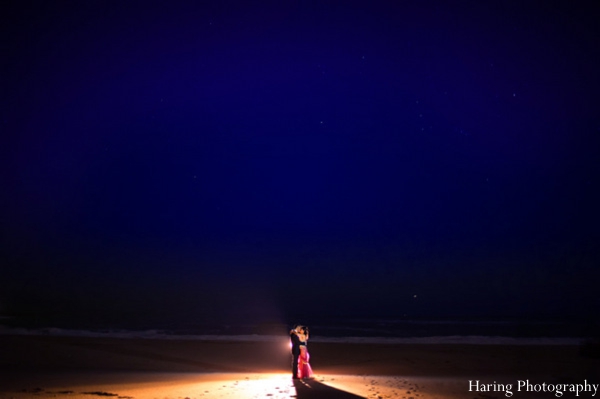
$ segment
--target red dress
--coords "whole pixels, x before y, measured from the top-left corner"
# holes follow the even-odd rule
[[[313,372],[311,367],[309,363],[310,356],[305,345],[300,345],[300,355],[298,361],[299,362],[298,369],[298,377],[304,379],[313,377]]]

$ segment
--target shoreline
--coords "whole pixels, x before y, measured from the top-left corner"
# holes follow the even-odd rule
[[[318,336],[311,339],[313,343],[372,344],[393,344],[426,345],[447,344],[470,345],[507,345],[511,346],[520,345],[553,345],[564,346],[584,344],[590,338],[565,336],[555,337],[548,336],[530,337],[522,337],[495,335],[434,335],[430,336],[400,337],[366,336]],[[13,336],[41,336],[87,338],[103,338],[165,340],[194,341],[221,341],[244,342],[269,342],[274,343],[288,339],[285,335],[279,334],[182,334],[169,333],[159,330],[111,330],[107,331],[75,330],[56,328],[30,329],[20,328],[8,328],[0,326],[0,336],[6,335]]]

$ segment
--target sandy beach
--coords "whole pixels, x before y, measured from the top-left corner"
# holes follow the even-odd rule
[[[509,387],[513,397],[535,398],[556,397],[556,392],[534,391],[536,384],[600,384],[600,360],[580,356],[578,345],[567,346],[444,345],[409,345],[319,343],[310,343],[311,363],[317,378],[304,381],[292,381],[289,369],[290,358],[288,341],[285,336],[272,342],[133,339],[0,335],[0,399],[36,397],[79,398],[110,397],[126,399],[245,398],[397,398],[408,399],[447,398],[506,398]],[[532,385],[530,391],[517,391],[518,381],[527,381]],[[592,391],[579,393],[580,397],[592,397]],[[474,384],[486,384],[486,390],[474,388]],[[575,393],[565,392],[563,397],[575,397]]]

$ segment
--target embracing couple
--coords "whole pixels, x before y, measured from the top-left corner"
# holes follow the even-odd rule
[[[292,374],[294,379],[304,379],[313,377],[312,369],[309,363],[309,354],[307,350],[307,343],[309,336],[308,328],[304,326],[298,325],[290,331],[290,335],[292,348]]]

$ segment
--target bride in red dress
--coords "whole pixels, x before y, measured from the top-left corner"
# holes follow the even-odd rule
[[[302,327],[298,335],[300,341],[300,355],[298,361],[298,377],[304,379],[313,378],[313,372],[311,367],[309,363],[310,356],[307,349],[307,343],[309,336],[308,328]]]

